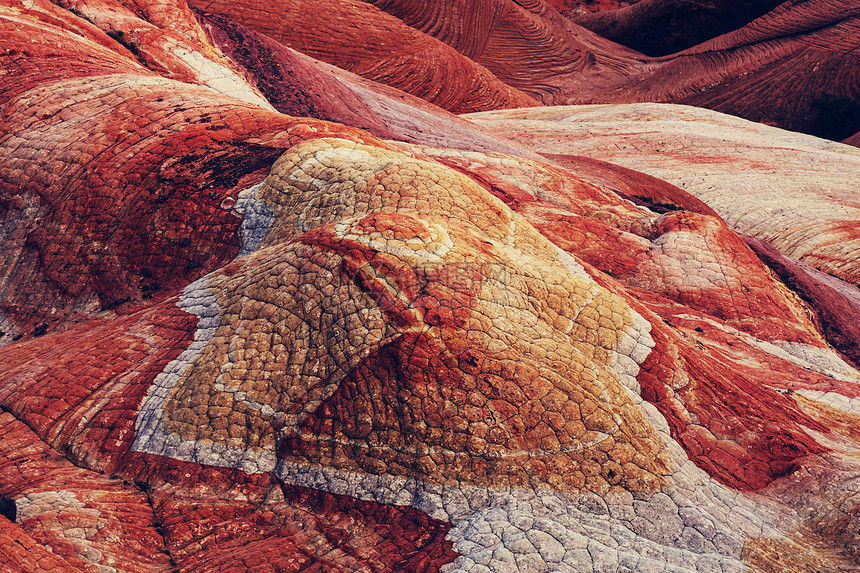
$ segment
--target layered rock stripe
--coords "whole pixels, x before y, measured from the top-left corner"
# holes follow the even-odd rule
[[[182,3],[93,3],[76,8],[4,2],[4,129],[0,138],[3,233],[0,448],[0,559],[15,571],[315,570],[352,571],[852,570],[858,559],[857,427],[860,374],[850,363],[854,332],[834,316],[856,307],[852,252],[824,239],[806,255],[792,251],[817,224],[830,225],[848,191],[816,192],[822,217],[787,215],[796,229],[784,241],[740,224],[728,189],[747,180],[721,171],[710,195],[684,179],[720,165],[715,151],[706,161],[686,131],[625,135],[645,152],[655,136],[673,144],[665,165],[679,174],[668,183],[604,161],[647,161],[649,154],[598,153],[599,134],[576,136],[596,110],[606,122],[682,116],[690,124],[719,127],[721,153],[749,176],[783,177],[790,189],[850,163],[851,149],[682,107],[535,108],[460,119],[292,52],[227,20],[196,15]],[[294,99],[279,96],[273,73],[251,74],[268,55],[296,65]],[[367,123],[380,135],[423,145],[383,141],[358,128],[275,112],[285,107]],[[500,2],[498,41],[514,28],[511,14],[551,14],[539,3],[517,12]],[[328,98],[303,87],[315,77],[335,88]],[[763,159],[779,145],[781,166]],[[825,167],[800,171],[811,156]],[[749,150],[750,139],[760,139],[761,157]],[[396,109],[412,110],[391,125]]]
[[[379,0],[330,2],[309,25],[304,15],[314,8],[300,2],[271,3],[265,6],[205,0],[194,0],[193,5],[201,10],[231,17],[300,51],[423,98],[449,110],[464,113],[482,107],[506,108],[544,103],[550,105],[655,102],[695,105],[790,129],[851,143],[860,129],[857,46],[860,35],[860,16],[856,5],[835,0],[793,1],[756,0],[743,5],[717,0],[692,5],[671,0],[644,0],[622,9],[579,17],[568,10],[566,18],[548,1],[473,0]],[[607,35],[613,42],[582,27],[580,23]],[[641,49],[662,57],[648,56],[633,50]],[[343,27],[344,19],[361,24]]]
[[[489,70],[433,37],[407,26],[400,20],[360,0],[344,0],[320,2],[286,1],[263,5],[250,2],[225,2],[209,0],[200,0],[189,3],[200,11],[221,14],[266,34],[284,45],[372,80],[380,81],[454,112],[461,113],[491,109],[540,105],[533,98],[501,81]],[[315,13],[319,17],[308,19],[308,13]]]

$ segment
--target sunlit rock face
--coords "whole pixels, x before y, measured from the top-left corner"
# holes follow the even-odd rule
[[[696,108],[645,104],[624,106],[560,107],[537,111],[498,112],[472,117],[476,122],[530,146],[535,151],[552,155],[584,155],[634,168],[680,186],[716,210],[734,230],[766,240],[783,253],[855,285],[860,281],[860,267],[856,255],[860,247],[860,229],[854,223],[860,214],[860,205],[853,181],[860,168],[860,155],[856,148],[785,131]]]
[[[0,443],[0,563],[14,571],[846,571],[860,569],[860,355],[856,181],[860,170],[856,148],[699,109],[659,104],[539,107],[531,97],[631,76],[654,63],[570,24],[544,2],[330,2],[309,22],[293,2],[280,6],[304,17],[303,27],[266,15],[278,6],[106,0],[75,4],[4,0],[0,6]],[[520,74],[527,53],[574,55],[558,68]],[[392,42],[388,53],[361,45],[369,37]],[[371,81],[397,77],[413,95]],[[353,52],[331,52],[344,37],[353,40]],[[429,102],[480,113],[457,116]]]
[[[627,469],[617,480],[653,489],[666,461],[660,460],[664,443],[634,430],[644,424],[625,387],[635,385],[636,364],[648,355],[651,345],[647,323],[618,298],[596,284],[581,267],[469,178],[436,164],[339,140],[321,140],[295,148],[281,158],[256,196],[248,199],[245,216],[269,215],[249,222],[244,231],[262,238],[247,263],[193,285],[184,297],[200,317],[220,308],[220,329],[175,380],[165,381],[166,400],[156,385],[147,403],[161,428],[138,438],[144,451],[178,456],[185,442],[211,441],[228,449],[259,447],[267,470],[275,467],[275,438],[281,438],[280,457],[357,471],[502,485],[548,481],[563,489],[580,490],[588,481],[578,467],[594,458]],[[266,419],[280,432],[257,430],[259,438],[229,420],[236,411]],[[197,407],[217,402],[220,415]]]

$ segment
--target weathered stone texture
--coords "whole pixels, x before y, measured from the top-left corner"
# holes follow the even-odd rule
[[[689,107],[649,104],[540,108],[525,92],[556,102],[580,92],[637,99],[692,52],[657,62],[575,27],[542,1],[256,3],[97,0],[84,2],[0,0],[0,569],[12,571],[721,571],[850,571],[860,565],[860,422],[858,221],[856,148]],[[809,3],[784,3],[775,15],[811,27],[804,41],[852,27],[857,15],[832,8],[810,17]],[[732,35],[711,41],[717,60],[745,37],[759,50],[771,20],[760,19]],[[831,50],[843,62],[845,43]]]

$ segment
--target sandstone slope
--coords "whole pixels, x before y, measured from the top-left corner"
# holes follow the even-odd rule
[[[511,0],[447,0],[443,2],[420,0],[373,0],[373,4],[409,25],[450,45],[469,58],[485,66],[504,82],[530,94],[547,104],[561,104],[607,89],[615,83],[625,83],[628,77],[638,73],[645,57],[570,23],[544,1],[515,2]]]
[[[684,0],[641,0],[630,5],[613,9],[588,12],[562,6],[557,8],[576,23],[609,39],[651,56],[662,56],[672,54],[694,46],[723,34],[740,28],[779,5],[782,0],[750,0],[742,1],[712,0],[692,2]]]
[[[533,112],[523,111],[474,113],[470,119],[552,158],[563,159],[563,155],[588,156],[644,172],[679,186],[713,208],[736,232],[753,236],[774,246],[779,252],[843,281],[849,290],[860,282],[860,268],[857,255],[860,250],[860,228],[856,223],[860,209],[853,179],[860,173],[860,153],[854,147],[789,132],[697,108],[654,104],[632,104],[616,106],[582,106],[560,107]],[[856,342],[844,349],[852,356],[857,356]]]
[[[223,15],[266,34],[284,45],[372,80],[376,80],[422,98],[450,111],[461,113],[486,109],[538,105],[535,100],[499,80],[488,70],[436,39],[407,26],[401,21],[359,0],[295,1],[280,0],[263,5],[255,2],[229,2],[218,0],[194,0],[189,4],[202,11]]]
[[[856,211],[851,194],[835,182],[855,179],[857,152],[852,148],[690,108],[651,105],[506,110],[456,118],[431,104],[328,66],[222,17],[197,13],[178,2],[94,2],[71,5],[3,0],[0,4],[0,234],[0,565],[11,571],[586,571],[590,570],[723,571],[841,571],[860,565],[859,373],[857,367]],[[320,19],[317,24],[355,38],[344,20]],[[471,102],[495,109],[514,101],[494,96]],[[377,10],[345,1],[344,10]],[[768,224],[771,208],[785,225]]]
[[[645,101],[691,104],[836,140],[848,139],[860,129],[857,47],[860,35],[857,6],[834,0],[688,3],[645,0],[628,7],[584,17],[594,28],[615,40],[646,51],[657,49],[668,55],[657,58],[646,56],[591,32],[563,16],[546,1],[481,0],[477,2],[405,0],[344,1],[307,6],[299,2],[249,6],[234,3],[194,0],[193,4],[202,11],[225,15],[304,53],[406,91],[455,112],[534,105],[528,95],[546,104],[625,103]],[[670,43],[658,48],[640,45],[637,38],[661,38]],[[315,10],[314,19],[304,15]]]

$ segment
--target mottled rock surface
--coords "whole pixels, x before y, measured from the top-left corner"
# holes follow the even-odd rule
[[[286,2],[270,5],[225,2],[0,0],[0,485],[0,571],[470,571],[850,571],[860,569],[860,289],[860,208],[853,187],[860,173],[858,149],[692,107],[659,104],[541,107],[526,93],[551,98],[574,86],[606,87],[658,64],[573,25],[543,2]],[[527,70],[530,53],[559,67]]]
[[[735,230],[770,242],[781,252],[854,285],[860,283],[860,228],[856,224],[860,208],[855,182],[860,170],[860,152],[854,147],[789,132],[697,108],[651,104],[632,104],[619,106],[582,106],[547,108],[536,111],[489,112],[471,117],[473,121],[529,146],[533,151],[555,155],[585,155],[641,171],[679,186],[713,208]]]

